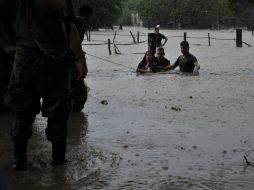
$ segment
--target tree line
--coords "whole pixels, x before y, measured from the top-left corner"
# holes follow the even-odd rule
[[[137,15],[143,21],[143,25],[147,27],[153,27],[158,24],[165,28],[204,28],[217,29],[233,27],[248,27],[250,30],[254,25],[254,0],[102,0],[74,0],[75,9],[77,10],[82,5],[87,4],[93,7],[94,11],[93,26],[94,28],[103,27],[113,24],[133,25],[133,15]]]

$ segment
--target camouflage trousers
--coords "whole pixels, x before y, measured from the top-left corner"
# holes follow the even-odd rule
[[[7,90],[11,73],[14,61],[14,55],[12,55],[0,50],[0,112],[8,111],[8,108],[5,106],[4,101],[4,96]]]
[[[6,94],[5,101],[16,114],[16,121],[14,129],[12,131],[12,140],[15,142],[28,140],[32,133],[32,125],[35,119],[36,114],[41,111],[43,116],[48,118],[47,123],[46,134],[49,141],[60,141],[66,138],[67,132],[67,121],[71,110],[70,87],[70,83],[69,60],[67,56],[57,59],[53,59],[45,56],[40,50],[29,48],[17,47],[13,69],[8,90]],[[52,54],[56,54],[58,50],[47,50]]]

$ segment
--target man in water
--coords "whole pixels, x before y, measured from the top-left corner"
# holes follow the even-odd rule
[[[156,45],[157,49],[159,47],[164,47],[164,46],[166,43],[168,39],[168,38],[159,32],[159,27],[161,26],[157,25],[155,28],[155,37]],[[162,45],[162,39],[164,39],[164,43]]]
[[[157,55],[155,59],[156,65],[156,72],[165,71],[167,70],[168,69],[166,68],[170,66],[170,62],[166,57],[165,59],[165,55],[164,48],[160,47],[157,50],[156,56]]]
[[[164,47],[164,46],[166,43],[168,39],[167,37],[160,33],[159,32],[159,27],[161,26],[157,25],[155,28],[155,32],[153,33],[149,33],[149,37],[148,42],[149,50],[153,51],[155,55],[156,51],[156,48],[160,47]],[[162,39],[164,39],[164,43],[162,45]]]
[[[180,70],[180,72],[185,73],[191,73],[195,75],[198,75],[199,73],[200,65],[199,65],[196,57],[189,52],[189,44],[187,41],[183,41],[180,43],[180,47],[181,49],[182,55],[178,57],[178,58],[174,64],[167,67],[165,68],[168,70],[174,69],[179,66]]]

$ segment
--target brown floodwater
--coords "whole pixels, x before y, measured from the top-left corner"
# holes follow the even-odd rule
[[[139,76],[124,67],[88,56],[89,73],[86,80],[89,90],[88,100],[82,113],[71,114],[69,121],[67,149],[68,164],[56,167],[51,165],[51,145],[47,140],[45,134],[46,119],[38,115],[33,127],[33,134],[28,147],[28,158],[34,163],[28,170],[16,172],[11,169],[11,165],[13,150],[8,131],[14,122],[14,116],[10,114],[0,114],[0,164],[4,174],[12,190],[36,189],[41,190],[60,190],[64,189],[91,190],[95,189],[112,190],[252,190],[254,186],[254,167],[248,166],[244,160],[244,154],[250,162],[254,162],[254,116],[254,90],[253,47],[235,48],[235,41],[212,41],[212,47],[208,46],[206,41],[189,39],[192,53],[198,58],[201,68],[199,76],[186,76],[175,73],[171,74],[156,74],[144,76]],[[141,44],[132,46],[119,46],[122,55],[108,55],[107,46],[85,46],[84,49],[90,54],[95,55],[112,62],[125,65],[135,70],[143,55],[138,53],[145,52],[147,44]],[[174,62],[179,54],[179,43],[181,39],[170,38],[165,48],[167,58]],[[217,37],[226,38],[234,38],[232,31],[198,31],[190,30],[187,35],[198,36],[206,36],[208,32]],[[94,39],[103,40],[112,37],[109,31],[95,32]],[[253,37],[245,30],[243,39],[254,46]],[[163,34],[175,36],[181,35],[183,31],[176,31],[162,30]],[[117,36],[116,41],[131,42],[131,36]],[[120,32],[128,34],[130,28]],[[138,28],[147,34],[146,29]]]

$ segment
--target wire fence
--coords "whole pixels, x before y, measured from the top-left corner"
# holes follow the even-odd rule
[[[91,40],[91,38],[87,39],[87,43],[82,43],[82,45],[89,46],[100,46],[107,45],[108,47],[109,54],[111,55],[111,45],[112,47],[112,44],[116,54],[121,54],[121,53],[117,47],[118,46],[127,46],[138,45],[143,44],[148,42],[148,34],[141,32],[137,31],[137,35],[135,37],[131,31],[130,32],[129,30],[130,34],[118,34],[116,30],[115,33],[107,34],[100,34],[96,33],[92,35],[97,36],[105,36],[110,37],[108,36],[113,36],[113,40],[109,39],[105,40]],[[168,38],[181,38],[185,41],[188,39],[208,40],[208,45],[211,46],[211,40],[224,41],[232,41],[236,42],[236,46],[241,48],[243,43],[249,47],[253,47],[251,45],[246,42],[242,41],[242,30],[237,29],[239,30],[236,30],[236,38],[220,38],[212,36],[208,32],[207,36],[188,36],[186,31],[181,35],[165,36]],[[117,36],[123,36],[127,37],[127,36],[132,38],[132,42],[121,42],[117,41],[117,43],[115,40]],[[147,40],[140,41],[140,37],[147,37]],[[97,43],[90,43],[92,42],[99,42]]]
[[[94,36],[98,35],[105,36],[113,36],[113,40],[108,39],[104,41],[105,40],[87,40],[89,43],[84,43],[81,45],[92,46],[96,46],[107,45],[108,47],[109,54],[111,55],[111,46],[113,45],[114,50],[116,55],[117,54],[121,54],[121,53],[117,46],[128,46],[144,44],[144,43],[148,42],[148,39],[146,40],[141,41],[139,40],[139,36],[144,36],[148,38],[148,36],[149,35],[144,33],[138,32],[136,36],[135,37],[131,31],[130,30],[130,34],[117,34],[117,31],[113,34],[108,35],[102,34],[93,34]],[[237,42],[236,43],[237,48],[239,44],[238,43],[244,44],[248,46],[249,47],[251,47],[251,45],[247,43],[242,41],[242,36],[240,35],[241,36],[236,35],[236,38],[226,38],[211,37],[209,32],[207,36],[187,36],[186,32],[185,31],[183,35],[167,36],[165,37],[170,38],[182,38],[183,40],[192,39],[204,40],[208,40],[208,44],[210,47],[211,43],[211,40],[231,41]],[[132,72],[135,72],[135,68],[123,65],[124,64],[117,63],[113,61],[109,60],[87,53],[87,55],[106,62],[122,67]],[[128,43],[124,42],[115,42],[115,40],[117,36],[128,36],[132,38],[133,42]],[[102,42],[100,43],[90,43],[91,42]],[[140,53],[132,53],[135,54],[142,54]],[[237,39],[237,38],[239,38],[241,39]],[[239,46],[239,47],[243,47],[241,46]]]

